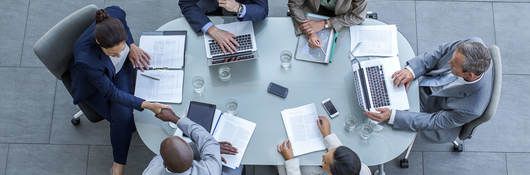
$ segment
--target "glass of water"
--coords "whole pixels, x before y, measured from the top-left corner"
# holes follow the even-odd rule
[[[383,127],[382,123],[371,120],[370,121],[370,122],[374,131],[377,132],[379,132],[383,130],[384,129],[384,125]]]
[[[204,78],[200,76],[194,76],[192,79],[192,85],[194,89],[194,92],[198,94],[200,96],[202,96],[204,90],[204,86],[205,82]]]
[[[287,50],[283,50],[285,51],[282,51],[280,55],[281,67],[285,70],[289,70],[291,66],[292,55],[291,51]]]
[[[351,116],[346,119],[344,128],[346,132],[350,133],[354,131],[357,126],[357,122],[354,116],[353,115]]]
[[[237,113],[238,105],[237,101],[233,98],[229,98],[226,103],[225,105],[227,112],[233,115],[236,115]]]
[[[370,122],[370,120],[366,121],[368,122],[363,123],[360,127],[360,132],[359,132],[361,139],[366,140],[370,137],[373,132],[373,126]]]
[[[230,67],[226,66],[228,65],[222,65],[224,66],[220,66],[218,70],[218,74],[219,78],[223,81],[229,81],[231,78],[231,71]]]

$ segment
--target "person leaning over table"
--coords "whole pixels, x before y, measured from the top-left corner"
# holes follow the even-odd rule
[[[178,4],[179,4],[182,13],[191,27],[196,32],[202,32],[209,35],[218,42],[220,47],[224,54],[228,52],[235,53],[239,44],[235,39],[236,36],[229,32],[218,28],[213,24],[207,16],[208,15],[222,16],[228,13],[235,13],[239,21],[252,21],[254,22],[264,20],[268,15],[268,0],[179,0]]]
[[[308,37],[308,43],[311,48],[318,48],[322,47],[322,42],[316,33],[326,28],[331,28],[338,32],[344,28],[345,28],[362,23],[365,19],[366,15],[366,8],[367,4],[365,0],[288,0],[288,5],[294,25],[296,35],[300,35],[302,33]],[[327,20],[316,21],[314,20],[307,20],[307,13],[312,13],[331,17]]]
[[[379,122],[387,121],[392,125],[394,129],[415,131],[422,131],[422,135],[429,140],[435,142],[450,142],[456,139],[463,125],[481,116],[488,104],[491,96],[493,83],[491,60],[490,53],[480,38],[473,38],[445,43],[435,50],[416,57],[406,62],[408,67],[393,74],[394,85],[399,86],[405,86],[407,90],[413,80],[417,79],[419,83],[421,112],[414,112],[395,110],[391,110],[386,108],[376,109],[381,113],[369,112],[365,112],[368,117]]]
[[[163,140],[160,147],[160,155],[155,156],[141,175],[212,175],[223,175],[242,174],[242,168],[234,170],[229,170],[225,168],[221,168],[221,161],[225,162],[224,158],[222,158],[220,154],[229,154],[233,155],[237,154],[237,150],[227,142],[218,142],[201,126],[187,118],[181,118],[176,115],[171,108],[163,108],[160,113],[155,115],[158,118],[163,121],[176,123],[178,128],[182,130],[184,134],[189,135],[193,142],[188,143],[178,136],[172,136]]]
[[[308,174],[316,174],[339,175],[371,175],[370,169],[364,164],[360,160],[356,153],[347,147],[343,145],[335,134],[331,133],[331,129],[329,121],[326,117],[320,116],[316,122],[324,139],[324,142],[328,151],[328,152],[322,155],[322,163],[321,168],[316,166],[304,166],[301,171],[299,160],[297,158],[293,158],[293,151],[289,140],[284,141],[282,144],[277,146],[277,151],[282,155],[285,160],[285,168],[288,175],[295,175]]]
[[[71,81],[72,90],[73,104],[77,104],[81,102],[86,104],[110,122],[110,134],[114,160],[111,170],[111,174],[123,174],[132,134],[132,132],[136,130],[133,117],[133,109],[139,110],[148,109],[155,113],[159,113],[161,109],[167,106],[157,103],[151,103],[144,100],[133,95],[134,91],[135,71],[133,67],[138,67],[143,70],[149,63],[149,56],[141,49],[135,45],[131,34],[126,22],[126,14],[122,9],[116,6],[112,6],[104,9],[97,10],[95,16],[95,22],[90,25],[78,39],[74,45],[74,57],[69,66],[72,82]]]

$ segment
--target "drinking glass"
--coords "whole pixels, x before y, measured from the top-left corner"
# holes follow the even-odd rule
[[[285,51],[282,51],[280,55],[281,67],[285,70],[289,70],[291,66],[292,55],[291,51],[287,50],[283,50]]]
[[[203,77],[199,76],[196,76],[192,78],[192,83],[194,90],[195,93],[199,94],[199,96],[202,96],[203,90],[204,92],[204,87],[205,81]]]
[[[344,128],[346,132],[350,133],[354,131],[357,126],[358,125],[356,120],[354,116],[351,116],[346,119]]]
[[[227,112],[233,115],[236,115],[237,114],[238,104],[236,100],[232,98],[229,98],[226,103],[225,105]]]
[[[360,132],[359,132],[361,139],[366,140],[370,137],[373,132],[373,125],[369,122],[371,121],[368,121],[364,123],[360,126]]]
[[[231,78],[231,71],[230,67],[226,66],[228,65],[224,65],[220,67],[219,67],[218,71],[218,75],[221,80],[224,81],[229,81]]]

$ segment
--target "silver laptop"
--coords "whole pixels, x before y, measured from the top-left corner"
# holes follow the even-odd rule
[[[352,65],[355,89],[360,107],[366,111],[376,111],[375,108],[387,108],[401,110],[408,110],[409,106],[407,94],[404,86],[398,87],[394,86],[393,81],[391,77],[394,72],[400,70],[399,58],[395,56],[393,57],[380,58],[362,61],[355,59]]]
[[[239,43],[239,46],[236,46],[237,52],[232,54],[227,51],[227,54],[224,54],[216,41],[208,35],[204,35],[204,43],[205,45],[207,58],[210,66],[215,65],[251,60],[256,58],[256,53],[257,49],[253,26],[251,21],[244,21],[240,22],[236,22],[225,24],[216,25],[217,28],[230,32],[236,36],[235,40]]]

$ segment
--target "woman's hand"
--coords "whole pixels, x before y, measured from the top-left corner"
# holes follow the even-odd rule
[[[165,108],[167,108],[171,109],[171,107],[170,106],[158,103],[153,103],[145,101],[143,103],[142,101],[141,107],[144,109],[148,109],[152,111],[153,113],[157,114],[161,113],[161,110]]]
[[[134,44],[130,44],[129,60],[130,60],[134,68],[138,67],[143,73],[144,69],[148,69],[150,62],[150,56],[142,49],[138,47]]]
[[[310,48],[321,48],[322,46],[322,42],[318,35],[315,33],[313,33],[308,36],[308,43]]]
[[[326,20],[319,21],[311,20],[304,20],[300,26],[299,28],[303,31],[302,32],[306,34],[307,35],[321,31],[325,26]]]
[[[277,151],[282,155],[285,160],[289,160],[293,158],[294,156],[291,143],[290,143],[289,139],[286,139],[281,145],[277,145]]]
[[[317,120],[317,124],[320,131],[323,137],[325,137],[331,134],[330,128],[330,124],[328,119],[327,118],[323,116],[319,116],[319,120]]]

